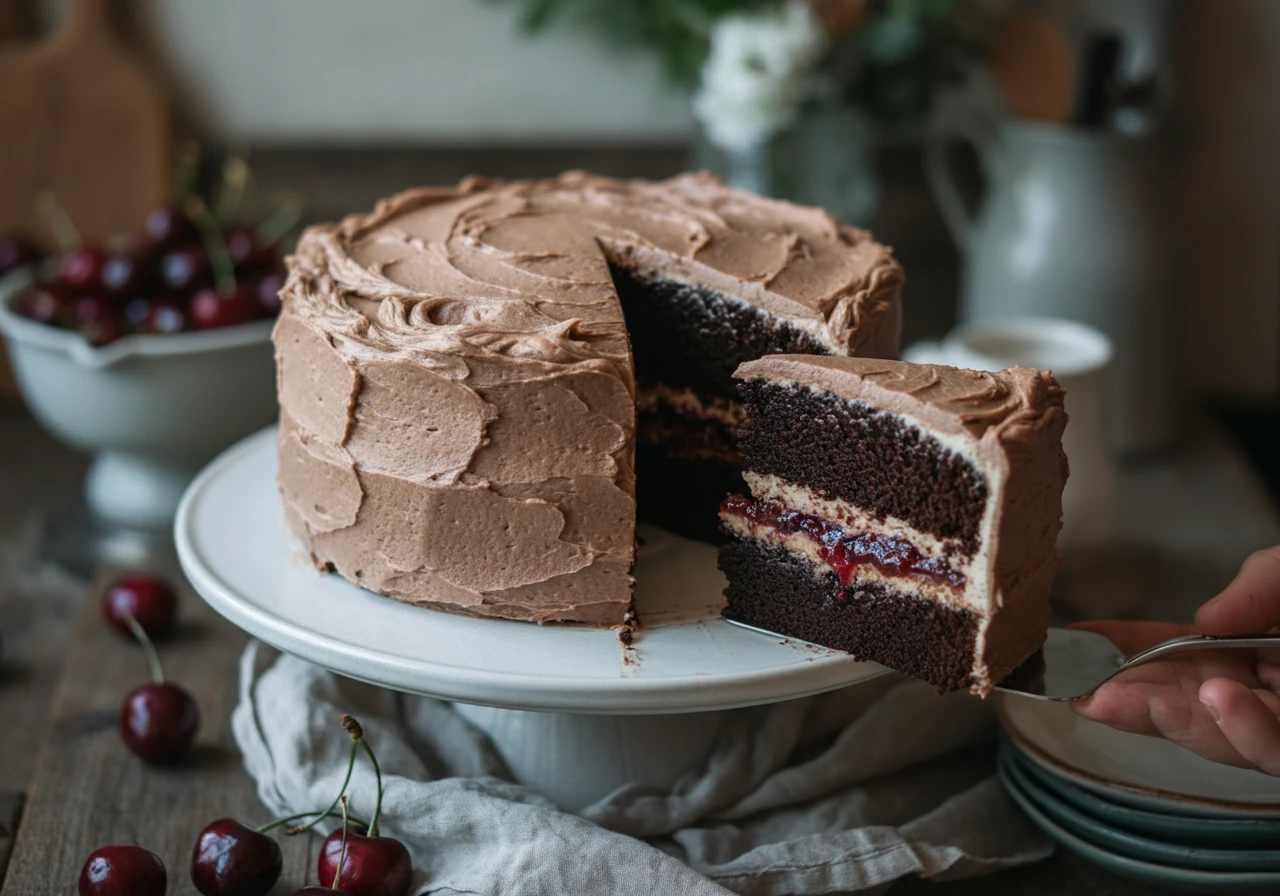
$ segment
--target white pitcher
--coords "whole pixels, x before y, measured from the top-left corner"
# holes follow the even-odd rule
[[[1116,348],[1109,397],[1112,441],[1115,448],[1128,454],[1165,447],[1172,440],[1174,388],[1171,355],[1174,316],[1166,239],[1168,195],[1161,144],[1154,139],[1005,119],[985,125],[980,116],[953,114],[939,120],[926,145],[927,174],[943,215],[963,253],[961,321],[971,323],[1034,316],[1067,318],[1091,325],[1109,336]],[[974,145],[987,183],[976,213],[971,213],[958,191],[947,157],[948,146],[958,140]]]

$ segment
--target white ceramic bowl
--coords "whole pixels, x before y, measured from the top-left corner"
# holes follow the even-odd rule
[[[270,423],[277,416],[270,320],[218,330],[167,335],[130,335],[101,348],[92,348],[80,335],[22,318],[11,307],[32,279],[23,271],[0,280],[0,327],[17,380],[28,408],[46,428],[71,446],[95,455],[85,485],[89,508],[108,521],[138,528],[169,527],[185,487],[206,461],[242,437]]]

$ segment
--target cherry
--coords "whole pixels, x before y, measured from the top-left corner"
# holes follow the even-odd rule
[[[379,836],[377,824],[381,808],[383,792],[380,767],[358,721],[349,715],[343,715],[339,721],[352,739],[352,749],[347,778],[348,782],[358,746],[363,748],[374,769],[377,785],[377,794],[373,815],[364,834],[347,822],[323,841],[317,864],[318,880],[334,880],[334,886],[354,896],[407,896],[411,882],[412,864],[407,848],[399,841],[392,838]],[[345,796],[339,796],[343,802],[345,814]]]
[[[72,306],[75,321],[81,325],[97,323],[111,318],[114,314],[114,309],[111,303],[104,297],[98,294],[87,294],[76,298]]]
[[[148,213],[144,223],[144,230],[149,241],[158,248],[163,249],[173,248],[196,238],[196,230],[188,218],[180,208],[170,205],[162,205],[154,208]]]
[[[180,687],[165,682],[159,659],[148,633],[136,619],[128,615],[125,621],[144,651],[150,669],[152,681],[137,688],[125,697],[119,716],[119,727],[122,738],[129,749],[145,761],[156,764],[172,762],[182,757],[190,747],[200,722],[199,710],[192,696]]]
[[[407,847],[396,839],[374,835],[369,836],[348,824],[347,830],[346,856],[337,880],[341,890],[355,896],[405,896],[409,891],[412,873],[412,862]],[[342,829],[330,833],[323,842],[317,864],[317,873],[320,880],[334,880],[342,853]]]
[[[109,344],[127,335],[127,330],[124,324],[118,317],[113,316],[99,321],[84,323],[80,325],[79,330],[84,339],[93,347],[101,347]]]
[[[68,321],[71,317],[70,303],[65,288],[58,284],[53,283],[35,286],[21,297],[15,309],[17,313],[32,320],[51,325],[60,325]]]
[[[109,295],[119,298],[136,293],[145,286],[152,272],[153,260],[148,254],[140,249],[114,253],[107,256],[103,264],[100,277],[103,290]]]
[[[241,226],[234,226],[226,231],[225,236],[228,251],[234,263],[236,272],[241,274],[259,272],[270,268],[276,263],[276,255],[272,246],[261,243],[253,231]]]
[[[259,280],[256,289],[257,298],[260,311],[264,316],[276,316],[281,308],[280,294],[286,279],[284,272],[274,271],[267,274]]]
[[[177,333],[188,329],[189,322],[187,312],[181,307],[170,302],[161,301],[150,304],[147,308],[142,321],[137,328],[143,333],[157,335]]]
[[[282,868],[282,851],[274,839],[233,819],[223,818],[209,824],[200,834],[193,852],[190,871],[193,884],[205,896],[263,896],[271,890],[280,876]]]
[[[243,324],[254,320],[259,316],[257,296],[253,290],[246,284],[238,284],[228,292],[220,292],[212,288],[202,289],[193,296],[190,305],[190,313],[193,324],[198,329],[211,329]]]
[[[11,234],[0,239],[0,275],[6,274],[13,270],[40,260],[44,257],[44,252],[34,241],[21,234]]]
[[[177,606],[177,596],[173,589],[165,580],[149,575],[135,574],[125,576],[115,581],[106,591],[103,601],[104,615],[111,626],[126,637],[134,638],[133,631],[128,621],[131,616],[152,640],[163,638],[172,630]]]
[[[190,293],[210,282],[211,274],[209,259],[203,247],[198,245],[188,245],[168,252],[161,257],[159,269],[161,279],[165,287],[173,293],[182,294]]]
[[[159,857],[147,850],[134,845],[105,846],[93,852],[86,861],[79,878],[78,889],[80,896],[164,896],[167,884],[166,869]]]
[[[59,280],[68,287],[77,291],[99,289],[104,259],[103,253],[92,244],[81,244],[63,255],[59,263]]]
[[[125,698],[120,711],[120,733],[127,747],[146,762],[163,765],[178,760],[189,750],[199,724],[199,712],[194,700],[189,693],[177,685],[153,682],[139,686]]]

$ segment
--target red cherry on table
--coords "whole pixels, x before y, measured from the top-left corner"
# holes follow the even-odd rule
[[[407,848],[395,838],[368,835],[348,824],[345,857],[338,883],[341,890],[353,896],[406,896],[411,885],[412,863]],[[320,881],[333,881],[342,855],[342,831],[340,827],[324,839],[317,862],[317,876]]]
[[[146,762],[163,765],[178,760],[189,750],[199,725],[200,717],[196,703],[188,692],[173,684],[152,682],[140,686],[128,694],[122,704],[119,717],[120,733],[127,747]]]
[[[93,852],[83,866],[78,883],[79,896],[164,896],[167,884],[166,870],[159,857],[147,850],[137,846],[123,845],[103,847]]]
[[[44,252],[34,241],[21,234],[11,234],[0,239],[0,275],[6,274],[13,270],[40,260],[44,257]]]
[[[202,289],[193,296],[190,305],[190,316],[195,329],[213,329],[247,323],[259,317],[256,293],[246,284],[238,284],[233,290],[224,294],[212,288]]]
[[[134,635],[127,621],[131,616],[153,640],[162,638],[172,630],[177,608],[177,597],[173,588],[163,579],[148,575],[136,574],[125,576],[117,580],[106,590],[103,600],[104,614],[109,624],[119,632],[132,640]]]
[[[170,205],[162,205],[154,208],[148,213],[144,223],[144,231],[148,240],[156,247],[162,249],[174,248],[179,245],[196,239],[197,233],[194,226],[187,216],[180,208]]]
[[[204,248],[198,245],[189,245],[169,251],[162,256],[159,264],[160,278],[164,286],[174,294],[188,294],[210,282],[212,275],[208,256]]]
[[[197,890],[205,896],[263,896],[271,890],[280,876],[282,868],[282,853],[277,841],[229,817],[211,823],[201,832],[194,849],[190,868],[191,879]]]
[[[99,289],[102,269],[105,260],[103,253],[93,245],[83,244],[64,254],[60,260],[58,276],[61,283],[73,290],[82,291]]]
[[[21,297],[15,307],[18,314],[29,319],[42,323],[58,326],[71,322],[73,318],[70,298],[65,288],[58,284],[42,284],[32,288]]]

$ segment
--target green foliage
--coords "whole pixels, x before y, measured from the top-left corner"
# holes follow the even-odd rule
[[[877,0],[857,31],[833,45],[825,74],[829,87],[880,120],[899,122],[914,119],[927,109],[934,86],[950,57],[961,47],[950,22],[968,0]],[[577,27],[594,31],[616,46],[645,48],[657,54],[668,79],[677,87],[696,87],[700,68],[707,55],[710,32],[716,20],[723,15],[766,7],[782,0],[490,0],[520,7],[522,28],[534,35],[555,27]]]
[[[696,85],[698,73],[707,52],[710,30],[716,19],[725,14],[767,6],[769,0],[494,0],[522,6],[521,25],[530,34],[538,34],[550,28],[568,25],[584,26],[599,33],[611,43],[618,46],[647,48],[658,54],[667,77],[679,86]]]

